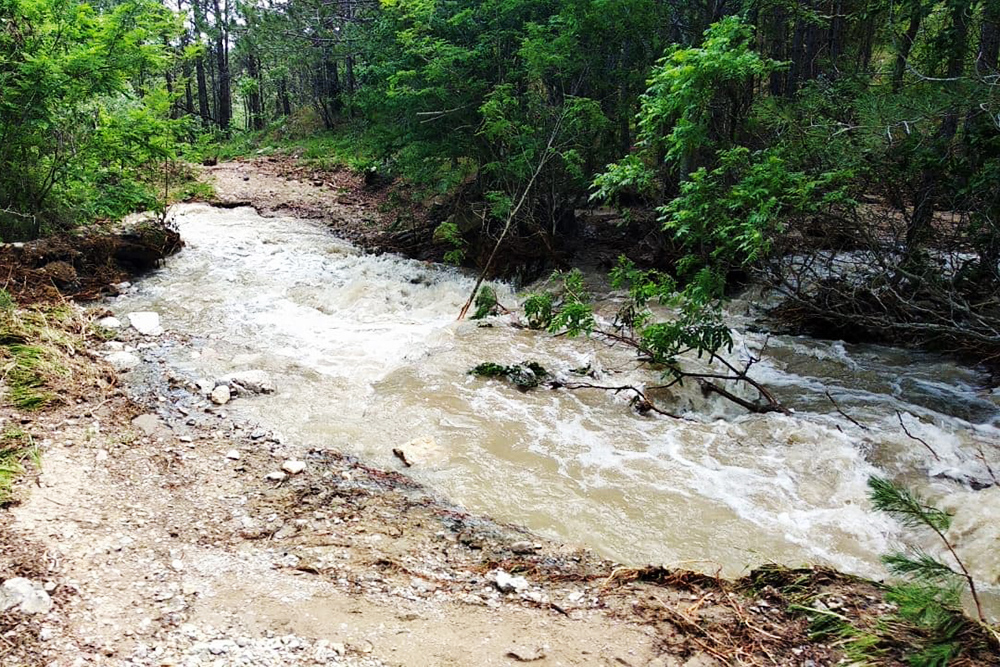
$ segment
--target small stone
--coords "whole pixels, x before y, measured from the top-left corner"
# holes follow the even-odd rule
[[[494,571],[494,581],[497,589],[504,593],[517,592],[525,591],[531,586],[523,576],[513,576],[502,570],[499,569]]]
[[[521,555],[531,554],[539,550],[541,546],[525,541],[520,541],[512,544],[510,548],[513,553]]]
[[[126,372],[132,370],[141,363],[141,359],[137,356],[127,351],[122,350],[110,353],[105,358],[108,363],[118,372]]]
[[[239,450],[234,449],[226,452],[226,458],[230,460],[236,461],[241,459],[241,454]]]
[[[296,534],[298,530],[295,524],[291,522],[285,522],[274,534],[274,538],[279,540],[291,538]]]
[[[266,475],[265,479],[269,481],[282,482],[286,480],[288,476],[285,472],[277,471],[270,473]]]
[[[219,384],[225,384],[233,387],[238,394],[270,394],[275,392],[275,385],[270,375],[266,372],[262,370],[250,370],[234,373],[219,381]]]
[[[145,336],[158,336],[162,334],[163,330],[160,324],[160,318],[158,313],[154,312],[135,312],[128,314],[128,318],[131,325],[134,328],[141,334]]]
[[[216,655],[223,655],[228,652],[229,642],[225,640],[218,639],[209,642],[208,649],[211,654]]]
[[[508,652],[507,656],[519,662],[533,662],[541,660],[546,657],[546,653],[542,648],[538,647],[539,648],[516,648]]]
[[[120,320],[113,316],[109,316],[101,319],[97,321],[98,325],[106,329],[113,330],[117,330],[123,328],[123,324]]]
[[[302,473],[306,468],[305,462],[298,460],[286,460],[282,466],[282,470],[291,475],[296,475]]]
[[[147,413],[139,416],[132,420],[131,424],[145,435],[151,436],[157,433],[161,428],[161,423],[156,414]]]
[[[211,390],[210,398],[213,403],[217,405],[223,405],[229,402],[231,398],[230,388],[225,385],[220,385]]]
[[[6,611],[11,609],[27,614],[49,613],[53,605],[51,598],[44,589],[43,585],[23,577],[7,579],[0,587],[0,611]]]
[[[432,436],[422,436],[414,439],[392,450],[393,455],[400,459],[406,467],[437,464],[447,459],[447,450],[439,445]]]

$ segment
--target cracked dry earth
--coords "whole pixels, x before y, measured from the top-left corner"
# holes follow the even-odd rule
[[[134,389],[145,408],[121,394],[45,413],[25,425],[42,449],[42,469],[25,500],[12,510],[14,531],[45,548],[56,607],[40,620],[38,663],[53,665],[509,665],[524,662],[541,665],[661,665],[653,629],[618,617],[630,602],[601,594],[599,578],[578,576],[598,560],[586,552],[539,544],[518,529],[467,516],[398,474],[373,470],[334,452],[306,450],[233,420],[177,378],[160,392]],[[545,571],[545,576],[531,577],[531,589],[501,593],[487,575],[490,568],[513,560]],[[304,460],[306,471],[277,482],[266,479],[289,459]],[[146,366],[162,372],[146,342]]]

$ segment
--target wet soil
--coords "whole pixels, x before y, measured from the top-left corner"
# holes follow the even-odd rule
[[[114,285],[155,268],[166,257],[178,251],[184,245],[177,232],[150,220],[138,220],[113,229],[91,228],[72,234],[63,234],[29,242],[0,245],[0,276],[3,280],[3,288],[21,303],[54,300],[66,297],[81,301],[91,301],[116,292]]]

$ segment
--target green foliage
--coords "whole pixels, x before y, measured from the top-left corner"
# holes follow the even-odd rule
[[[474,304],[477,309],[470,319],[479,320],[496,313],[498,305],[498,301],[496,292],[491,286],[482,286],[476,296]]]
[[[523,305],[529,328],[534,329],[547,329],[551,326],[553,317],[553,295],[548,292],[537,294],[532,294],[527,297]]]
[[[731,331],[723,322],[721,312],[712,299],[718,295],[715,286],[705,288],[699,280],[690,283],[684,293],[677,292],[677,283],[671,276],[655,270],[639,270],[628,258],[622,257],[611,275],[613,286],[618,289],[628,289],[629,298],[619,310],[616,320],[617,328],[637,337],[650,362],[664,367],[667,373],[679,379],[683,376],[679,356],[688,352],[695,352],[699,358],[705,355],[712,357],[722,351],[731,351],[733,343]],[[674,319],[657,322],[648,306],[651,302],[674,307],[677,315]],[[714,275],[705,271],[707,281]]]
[[[6,374],[6,379],[10,400],[14,407],[24,410],[35,410],[46,406],[53,400],[54,396],[51,392],[46,390],[45,363],[45,352],[41,347],[19,344],[7,345],[7,352],[14,358]]]
[[[560,283],[560,295],[549,292],[528,295],[523,305],[528,322],[529,327],[533,329],[546,329],[552,333],[563,332],[572,337],[590,333],[596,325],[590,303],[590,298],[584,287],[582,273],[575,269],[569,272],[553,274],[552,279]]]
[[[21,429],[16,427],[7,429],[0,437],[0,508],[11,502],[12,498],[13,485],[17,478],[25,472],[25,464],[30,461],[37,466],[39,462],[38,450],[29,434]]]
[[[175,16],[153,0],[130,0],[102,11],[72,0],[6,0],[0,10],[0,100],[0,208],[35,217],[45,224],[70,223],[97,217],[117,218],[137,208],[149,208],[157,201],[148,184],[149,167],[173,156],[173,142],[184,122],[169,120],[170,100],[164,89],[147,77],[168,62],[163,43],[180,28]]]
[[[540,205],[523,208],[521,224],[528,229],[553,229],[556,214],[567,200],[584,192],[598,165],[613,159],[619,146],[630,141],[610,119],[628,116],[644,86],[645,68],[662,55],[669,10],[653,0],[604,0],[593,2],[498,0],[431,3],[415,0],[384,3],[364,44],[372,85],[355,96],[356,104],[372,122],[371,136],[382,147],[380,152],[411,182],[439,193],[472,181],[478,194],[489,200],[492,220],[503,220],[542,163],[530,197]]]
[[[925,634],[925,640],[908,654],[908,663],[914,667],[943,667],[960,654],[963,647],[960,635],[965,629],[968,621],[961,612],[959,589],[954,583],[950,586],[930,585],[922,581],[890,587],[886,593],[886,600],[896,605],[899,618],[921,629]]]
[[[553,277],[562,281],[562,305],[555,311],[548,329],[553,332],[564,331],[571,337],[589,333],[593,330],[596,323],[594,319],[589,295],[584,287],[582,274],[577,268],[567,273],[557,274]]]
[[[454,221],[446,220],[438,225],[434,232],[434,240],[440,243],[447,243],[453,247],[445,255],[446,262],[458,265],[465,259],[465,247],[467,244],[458,226]]]
[[[884,639],[877,634],[856,627],[849,618],[832,611],[809,606],[791,605],[791,611],[803,611],[809,619],[808,637],[812,641],[833,641],[842,648],[847,659],[853,664],[870,664],[875,659],[885,653],[885,649],[880,647]]]
[[[479,364],[468,372],[472,376],[507,380],[516,386],[519,390],[524,391],[535,388],[550,375],[548,371],[538,363],[529,361],[507,366],[489,362]]]
[[[916,549],[887,555],[882,559],[893,573],[904,578],[904,582],[887,588],[886,600],[896,604],[898,617],[922,630],[922,640],[909,655],[909,663],[917,667],[943,667],[963,651],[962,635],[968,624],[961,607],[961,591],[964,586],[972,595],[981,622],[986,623],[974,581],[961,561],[945,534],[951,523],[950,515],[928,504],[913,492],[884,478],[872,477],[868,482],[872,504],[876,509],[890,514],[906,526],[930,529],[950,553],[960,571],[954,569],[935,556]]]
[[[948,530],[952,519],[946,512],[929,505],[909,489],[894,483],[887,479],[878,477],[871,477],[868,481],[871,501],[876,510],[888,513],[905,525],[912,528],[926,527],[940,533]]]
[[[38,410],[58,400],[58,395],[54,388],[59,380],[67,376],[68,372],[64,364],[65,356],[60,350],[73,346],[57,324],[66,317],[65,309],[58,308],[24,310],[16,308],[11,301],[9,306],[0,309],[0,374],[4,379],[6,394],[5,398],[13,407],[23,410]],[[0,293],[0,303],[4,299]]]
[[[769,256],[773,239],[783,232],[783,221],[822,213],[833,205],[850,203],[846,193],[836,186],[848,176],[843,173],[824,172],[815,177],[793,170],[777,150],[752,151],[741,146],[719,151],[716,155],[718,166],[710,170],[704,167],[692,172],[682,184],[679,195],[659,209],[664,228],[690,252],[680,263],[682,273],[695,276],[699,283],[698,272],[706,268],[713,274],[712,279],[716,284],[707,288],[708,296],[720,298],[725,285],[725,275],[730,269],[751,265]]]
[[[723,140],[713,128],[712,105],[727,90],[774,71],[779,64],[762,57],[752,48],[753,29],[738,16],[730,16],[709,27],[700,46],[687,48],[675,45],[657,65],[642,100],[637,120],[640,151],[620,163],[610,165],[606,171],[595,179],[595,199],[612,200],[626,188],[649,191],[658,165],[653,164],[659,156],[684,176],[690,171],[695,154],[719,148]]]

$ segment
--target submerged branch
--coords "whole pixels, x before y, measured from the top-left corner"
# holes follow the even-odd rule
[[[925,440],[914,435],[907,429],[902,417],[902,413],[898,410],[896,410],[897,419],[902,429],[907,437],[918,442],[926,448],[933,456],[939,462],[941,459],[937,453]]]
[[[582,382],[572,383],[550,382],[549,386],[554,389],[567,389],[571,390],[582,389],[594,389],[612,392],[616,394],[626,391],[633,392],[634,396],[631,403],[636,410],[641,414],[652,412],[669,418],[681,420],[686,418],[679,415],[658,408],[643,391],[631,385],[613,386],[605,386]]]

